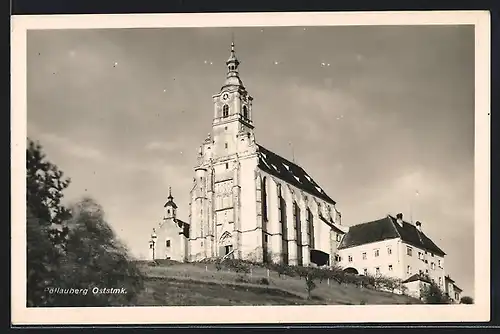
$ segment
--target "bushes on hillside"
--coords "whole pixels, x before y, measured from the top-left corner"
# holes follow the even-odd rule
[[[468,296],[463,296],[462,298],[461,296],[460,303],[463,304],[473,304],[474,302],[472,297]]]
[[[433,281],[429,281],[431,282],[427,284],[422,287],[420,293],[422,301],[427,304],[450,304],[451,300],[447,294]]]
[[[289,265],[278,262],[263,263],[261,262],[253,262],[248,260],[230,259],[209,260],[215,261],[217,270],[219,271],[225,268],[235,272],[244,274],[249,273],[252,266],[264,267],[277,273],[280,278],[293,277],[297,277],[304,279],[305,289],[309,298],[312,298],[312,291],[317,287],[317,283],[321,283],[327,280],[332,282],[334,281],[339,284],[354,285],[361,288],[380,290],[394,293],[396,292],[404,294],[407,290],[401,280],[385,276],[359,275],[345,272],[341,267],[337,266],[327,267],[301,266]]]

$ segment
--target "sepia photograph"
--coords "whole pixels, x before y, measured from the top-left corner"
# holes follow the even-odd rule
[[[489,16],[482,12],[361,14],[309,13],[116,15],[13,17],[12,122],[12,293],[13,319],[23,323],[94,323],[319,322],[473,321],[489,319]]]

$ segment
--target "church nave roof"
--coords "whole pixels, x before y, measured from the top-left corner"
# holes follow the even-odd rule
[[[335,204],[335,201],[330,198],[325,192],[308,174],[303,168],[292,162],[267,149],[260,145],[258,145],[259,158],[258,167],[262,170],[281,179],[286,182],[312,195],[324,200],[329,203]]]

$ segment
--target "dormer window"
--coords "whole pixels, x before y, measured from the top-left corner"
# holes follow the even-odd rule
[[[224,105],[223,108],[223,118],[225,118],[229,116],[229,107],[228,105]]]

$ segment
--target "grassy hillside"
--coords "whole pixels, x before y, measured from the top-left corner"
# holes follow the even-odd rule
[[[217,269],[214,264],[194,263],[189,264],[169,262],[154,267],[144,262],[138,265],[146,277],[145,288],[139,298],[138,304],[142,306],[179,305],[211,306],[226,305],[273,305],[338,304],[349,305],[372,304],[415,304],[421,302],[410,297],[358,287],[350,284],[339,284],[333,281],[316,282],[317,286],[312,293],[312,298],[308,301],[305,280],[298,277],[279,276],[276,272],[257,266],[253,266],[250,273],[245,274],[237,273],[227,268]]]

